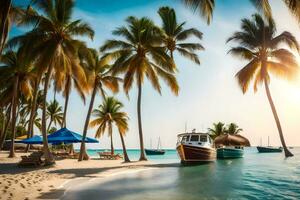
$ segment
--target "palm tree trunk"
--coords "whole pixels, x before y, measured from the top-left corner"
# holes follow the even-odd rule
[[[15,153],[14,144],[15,140],[16,126],[16,111],[18,95],[18,90],[19,78],[17,75],[14,85],[13,93],[12,104],[12,114],[11,112],[12,118],[12,122],[11,124],[12,128],[12,132],[11,145],[10,152],[8,157],[11,158],[15,157]]]
[[[124,158],[124,162],[130,162],[130,160],[128,156],[125,144],[124,140],[123,135],[119,132],[122,144],[123,154]]]
[[[140,156],[139,160],[142,161],[146,161],[147,159],[145,155],[144,148],[143,135],[142,128],[141,111],[141,102],[142,88],[141,83],[139,80],[138,87],[138,99],[137,104],[138,120],[139,135],[140,145]]]
[[[29,121],[28,126],[28,133],[27,138],[31,138],[33,135],[33,130],[34,122],[36,115],[37,99],[39,87],[40,81],[40,76],[35,82],[33,97],[31,104],[31,108]],[[28,152],[30,148],[30,145],[27,145],[25,152]]]
[[[109,133],[111,141],[111,155],[114,155],[114,151],[113,140],[112,129],[112,125],[110,121],[109,123]]]
[[[6,137],[7,133],[7,129],[8,129],[11,117],[11,107],[10,105],[7,111],[7,120],[3,131],[2,136],[0,139],[0,151],[2,150]]]
[[[271,107],[271,108],[278,130],[280,138],[285,154],[286,157],[290,157],[294,155],[288,150],[288,149],[285,142],[281,126],[279,118],[274,104],[272,99],[271,94],[269,89],[267,80],[265,78],[264,81],[266,93]]]
[[[93,107],[94,102],[97,91],[97,84],[96,79],[94,85],[94,86],[92,94],[88,111],[84,127],[82,140],[80,149],[80,153],[79,156],[78,161],[87,160],[89,159],[89,156],[87,154],[85,145],[85,141],[87,133],[87,131],[90,119],[91,114]]]
[[[69,99],[69,91],[66,91],[65,103],[64,107],[63,122],[63,127],[61,128],[66,128],[66,117],[68,105]]]
[[[43,148],[45,160],[45,164],[47,165],[51,165],[55,163],[55,161],[53,156],[51,153],[49,148],[47,135],[46,122],[46,101],[48,89],[49,84],[53,66],[51,64],[48,68],[48,72],[47,70],[44,86],[44,94],[42,109],[42,126],[43,144]]]
[[[49,131],[51,127],[53,121],[51,117],[50,116],[50,121],[48,125],[47,132],[48,135],[49,133]]]

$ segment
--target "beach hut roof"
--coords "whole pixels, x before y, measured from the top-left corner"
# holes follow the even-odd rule
[[[82,136],[79,134],[69,130],[67,128],[63,128],[55,132],[48,136],[48,139],[49,143],[80,143],[82,140]],[[92,138],[86,137],[86,143],[98,143],[98,140]]]
[[[233,135],[227,134],[223,134],[225,135],[221,135],[215,138],[214,142],[216,146],[220,145],[233,146],[250,146],[250,143],[248,139],[238,134]]]

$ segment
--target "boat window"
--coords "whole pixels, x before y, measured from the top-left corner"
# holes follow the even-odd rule
[[[205,135],[201,135],[200,137],[200,141],[203,142],[207,142],[207,136]]]
[[[187,136],[183,136],[181,142],[186,142],[187,140]]]
[[[209,143],[212,143],[212,141],[211,137],[207,137],[209,138]]]
[[[199,136],[197,135],[192,135],[190,139],[191,142],[195,142],[194,141],[198,142],[199,140]]]

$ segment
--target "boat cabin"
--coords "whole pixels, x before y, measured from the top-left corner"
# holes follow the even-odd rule
[[[212,146],[213,142],[213,141],[209,135],[210,134],[204,133],[199,133],[194,132],[190,133],[186,133],[180,134],[178,136],[177,145],[180,144],[201,146]]]

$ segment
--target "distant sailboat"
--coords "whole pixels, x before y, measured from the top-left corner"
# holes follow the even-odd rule
[[[268,145],[267,147],[263,147],[261,143],[261,146],[257,146],[257,149],[259,153],[279,153],[283,151],[281,147],[273,147],[269,146],[269,135],[268,138]]]
[[[158,142],[157,149],[152,149],[152,140],[150,140],[150,149],[145,149],[146,156],[147,155],[161,155],[165,154],[165,150],[161,149],[161,143],[160,138],[159,136]]]

